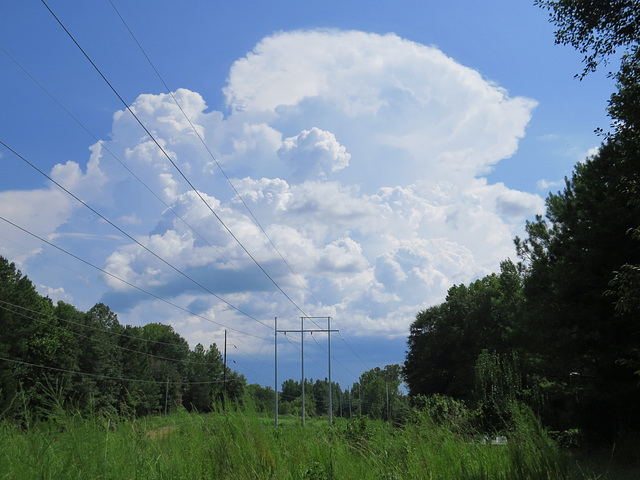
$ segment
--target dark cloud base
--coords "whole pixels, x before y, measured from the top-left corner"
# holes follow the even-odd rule
[[[186,269],[185,273],[196,282],[225,300],[225,295],[240,292],[258,292],[273,291],[275,288],[262,272],[255,268],[246,273],[235,270],[215,270],[205,267]],[[171,301],[177,295],[189,294],[209,296],[215,304],[221,301],[187,278],[180,276],[161,286],[144,288],[145,290],[160,298]],[[108,305],[114,310],[120,312],[127,312],[146,300],[157,300],[152,296],[136,289],[131,288],[126,292],[110,291],[104,294],[100,301]],[[211,305],[203,298],[184,307],[195,313],[200,313]],[[239,304],[234,306],[242,308]]]

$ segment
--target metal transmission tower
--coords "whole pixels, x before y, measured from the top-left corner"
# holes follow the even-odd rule
[[[277,350],[277,333],[301,333],[301,375],[302,397],[302,410],[301,415],[303,426],[305,423],[305,386],[304,363],[304,334],[318,332],[323,333],[327,333],[328,337],[328,359],[329,403],[329,422],[332,423],[332,389],[331,366],[331,332],[340,332],[336,329],[332,330],[330,325],[331,321],[331,317],[314,317],[304,316],[299,318],[301,319],[301,328],[298,330],[279,330],[277,327],[277,316],[274,323],[275,350],[275,425],[278,426],[278,378],[277,373],[278,369]],[[324,319],[327,319],[327,329],[304,329],[304,319]]]

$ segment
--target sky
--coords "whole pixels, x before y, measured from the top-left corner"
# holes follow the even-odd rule
[[[304,329],[331,329],[332,378],[343,386],[352,385],[365,370],[404,362],[409,327],[418,312],[445,299],[448,289],[499,271],[501,260],[517,260],[512,239],[524,233],[525,221],[545,212],[545,196],[560,189],[576,163],[597,151],[602,139],[593,130],[609,126],[605,105],[615,86],[604,70],[578,80],[573,77],[582,71],[581,56],[570,47],[554,45],[554,31],[545,11],[524,0],[385,1],[255,2],[76,0],[25,0],[0,4],[0,227],[0,252],[32,280],[41,294],[86,310],[101,301],[117,313],[121,324],[137,325],[158,322],[170,325],[193,346],[216,344],[222,351],[226,329],[229,364],[253,383],[274,385],[274,326],[279,319],[278,353],[278,378],[300,378],[302,341],[307,378],[327,378],[328,334],[320,332],[300,334],[301,317],[320,317],[305,320]]]

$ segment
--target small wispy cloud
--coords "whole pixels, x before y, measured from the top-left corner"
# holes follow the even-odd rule
[[[126,225],[138,225],[142,224],[142,220],[137,216],[135,212],[134,213],[122,216],[119,218],[119,222]]]
[[[546,134],[538,137],[538,139],[545,142],[549,142],[554,141],[559,139],[559,135],[555,134]]]
[[[537,181],[537,186],[538,190],[545,191],[547,191],[559,188],[564,183],[560,181],[549,181],[545,179],[542,179]]]
[[[38,285],[38,292],[42,295],[50,298],[55,305],[59,301],[61,301],[72,304],[74,300],[72,296],[65,292],[65,289],[62,287],[52,287],[41,284]]]

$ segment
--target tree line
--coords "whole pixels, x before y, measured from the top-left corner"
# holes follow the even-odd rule
[[[32,282],[4,257],[0,257],[0,412],[5,418],[20,417],[26,410],[44,415],[56,406],[68,406],[83,412],[114,412],[142,415],[162,412],[180,405],[190,410],[209,411],[224,395],[233,400],[242,396],[246,383],[245,377],[225,366],[223,359],[215,343],[207,348],[199,344],[191,350],[187,342],[171,326],[159,323],[150,323],[140,327],[120,324],[116,314],[106,305],[98,303],[85,313],[60,300],[56,305],[47,297],[39,295]]]
[[[396,364],[383,367],[376,367],[363,373],[355,383],[348,388],[341,388],[339,383],[331,382],[331,406],[333,417],[352,417],[362,415],[375,419],[396,421],[402,419],[406,415],[408,407],[408,397],[400,390],[403,379],[401,365]],[[312,417],[329,415],[329,383],[326,378],[322,380],[305,379],[305,415]],[[302,404],[302,382],[290,379],[283,382],[279,398],[278,409],[279,414],[289,414],[300,415]],[[271,410],[275,409],[275,404]]]
[[[585,55],[585,76],[618,50],[623,50],[620,70],[613,74],[617,90],[611,97],[608,108],[612,123],[610,133],[601,132],[604,138],[597,153],[576,165],[563,190],[546,197],[546,214],[526,223],[526,238],[515,238],[518,261],[504,260],[499,271],[469,284],[451,287],[444,302],[419,312],[411,327],[406,360],[403,367],[411,396],[440,394],[464,401],[484,412],[486,418],[500,422],[511,399],[528,403],[540,414],[546,424],[558,430],[575,428],[609,438],[625,430],[640,431],[640,411],[637,404],[640,391],[640,154],[640,2],[632,0],[609,2],[582,0],[536,1],[549,10],[551,19],[558,27],[556,42],[574,46]]]
[[[61,301],[54,305],[50,298],[39,295],[33,283],[5,258],[0,257],[0,416],[7,418],[22,418],[26,411],[45,417],[56,407],[71,408],[87,414],[115,412],[135,416],[163,413],[181,406],[189,410],[207,412],[217,407],[224,399],[239,400],[246,394],[258,411],[272,413],[276,410],[274,389],[256,384],[248,385],[244,376],[224,365],[222,356],[215,343],[206,348],[200,344],[191,349],[185,339],[170,326],[160,323],[149,323],[141,327],[120,324],[116,314],[106,305],[99,303],[84,313],[72,305]],[[343,389],[339,383],[332,382],[332,411],[334,416],[343,417],[359,414],[381,419],[400,418],[406,411],[408,400],[401,392],[402,373],[400,365],[390,365],[382,369],[377,367],[362,374],[357,382],[350,388]],[[305,414],[311,417],[329,415],[329,383],[327,379],[321,380],[305,379]],[[283,382],[279,394],[279,413],[299,415],[301,411],[302,389],[300,381],[289,379]]]

